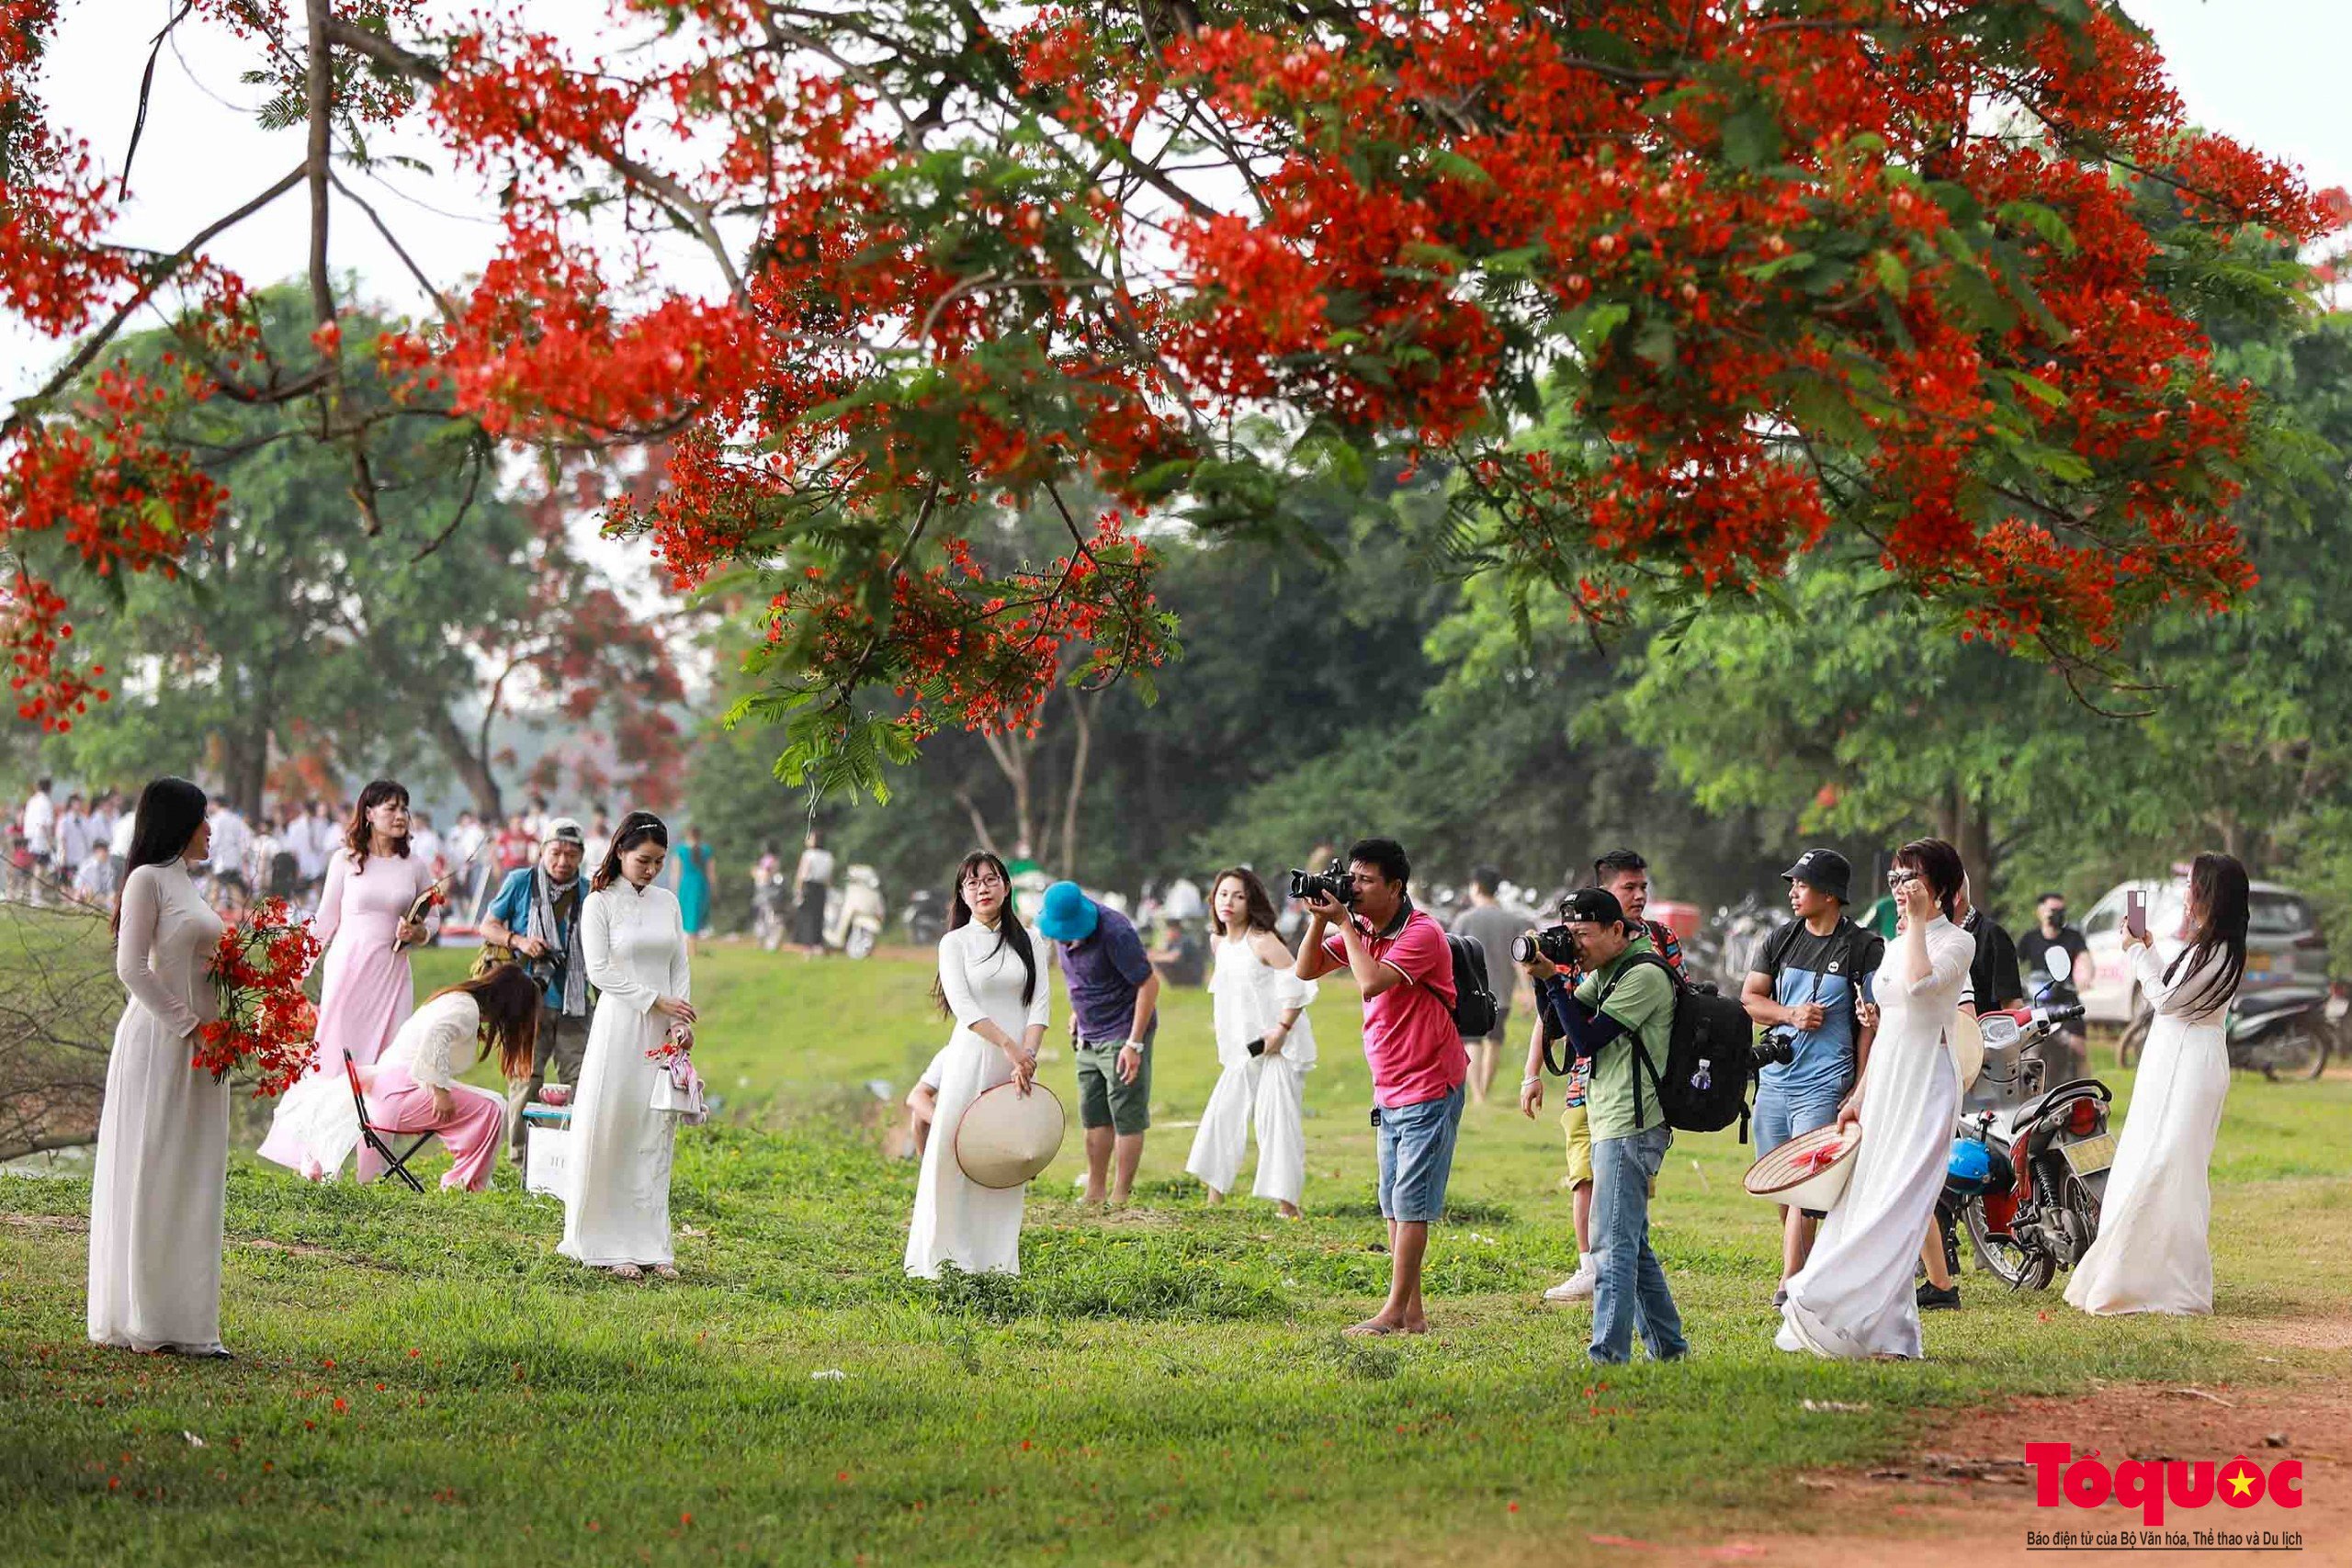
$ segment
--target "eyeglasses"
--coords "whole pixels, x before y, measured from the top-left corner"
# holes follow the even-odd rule
[[[1002,887],[1006,886],[1005,879],[991,871],[983,871],[966,876],[960,885],[967,889],[981,890],[992,887]]]

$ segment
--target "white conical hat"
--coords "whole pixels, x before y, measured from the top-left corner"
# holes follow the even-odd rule
[[[1984,1044],[1981,1027],[1975,1015],[1956,1010],[1951,1024],[1946,1032],[1957,1076],[1963,1090],[1973,1085],[1982,1071],[1984,1053]]]
[[[955,1135],[955,1156],[965,1175],[978,1185],[997,1190],[1019,1187],[1037,1176],[1053,1161],[1062,1143],[1066,1123],[1065,1109],[1052,1091],[1035,1082],[1025,1097],[1011,1083],[1001,1084],[980,1094],[963,1113]]]
[[[1844,1138],[1835,1124],[1793,1136],[1757,1160],[1745,1175],[1744,1185],[1747,1192],[1782,1205],[1825,1213],[1835,1207],[1850,1178],[1863,1134],[1859,1122]],[[1833,1151],[1825,1161],[1822,1151]]]

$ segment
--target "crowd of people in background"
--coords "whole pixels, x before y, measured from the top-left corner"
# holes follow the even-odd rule
[[[309,1178],[379,1174],[386,1133],[438,1135],[452,1156],[445,1187],[482,1190],[504,1150],[523,1165],[526,1113],[555,1080],[571,1092],[563,1254],[620,1276],[674,1275],[666,1199],[674,1128],[705,1110],[692,1063],[691,954],[710,917],[715,853],[694,827],[677,841],[650,811],[584,826],[537,803],[493,829],[465,812],[444,838],[393,780],[372,781],[341,817],[324,799],[292,804],[258,828],[185,780],[159,779],[127,813],[119,795],[32,792],[13,829],[23,897],[48,897],[62,867],[111,903],[128,1006],[109,1066],[93,1210],[90,1334],[106,1343],[217,1354],[221,1087],[190,1069],[186,1043],[213,1006],[202,965],[227,917],[258,895],[298,900],[322,945],[315,1070],[282,1098],[260,1154]],[[1577,1268],[1544,1298],[1592,1302],[1591,1361],[1680,1358],[1690,1345],[1652,1238],[1648,1208],[1675,1134],[1657,1089],[1692,983],[1676,931],[1653,918],[1649,863],[1632,848],[1603,852],[1557,901],[1541,938],[1494,866],[1476,867],[1451,931],[1415,900],[1404,846],[1368,837],[1285,899],[1247,865],[1154,888],[1132,919],[1115,899],[980,850],[960,862],[950,893],[933,994],[951,1033],[907,1100],[922,1165],[904,1260],[908,1273],[1018,1272],[1023,1189],[981,1186],[959,1168],[954,1133],[977,1099],[1001,1085],[1031,1093],[1059,971],[1085,1154],[1084,1202],[1128,1203],[1149,1128],[1165,988],[1206,984],[1218,1074],[1184,1163],[1215,1204],[1236,1193],[1254,1140],[1254,1195],[1295,1220],[1305,1197],[1305,1084],[1317,1059],[1308,1010],[1331,984],[1358,996],[1391,1280],[1385,1302],[1351,1335],[1426,1333],[1422,1272],[1430,1225],[1442,1218],[1466,1103],[1487,1100],[1522,998],[1531,1018],[1518,1109],[1535,1118],[1555,1076]],[[2024,1003],[2018,945],[1978,906],[1951,845],[1921,839],[1895,852],[1887,879],[1893,931],[1851,917],[1853,867],[1835,850],[1810,849],[1784,872],[1790,914],[1747,961],[1736,1010],[1783,1047],[1757,1075],[1753,1133],[1758,1155],[1825,1130],[1867,1129],[1836,1208],[1785,1211],[1776,1306],[1782,1348],[1840,1358],[1919,1356],[1919,1314],[1960,1305],[1933,1213],[1962,1091],[1955,1019]],[[2160,1015],[2147,1049],[2167,1076],[2123,1134],[2102,1229],[2067,1295],[2093,1313],[2211,1310],[2204,1179],[2228,1080],[2219,1021],[2245,970],[2246,873],[2227,856],[2199,858],[2173,957],[2143,931],[2127,936],[2137,979]],[[770,846],[751,869],[754,890],[789,890],[794,944],[818,952],[834,856],[811,831],[789,875]],[[469,912],[483,947],[471,976],[417,1005],[411,960],[454,908]],[[2036,973],[2081,976],[2085,952],[2056,894],[2040,899],[2028,946]],[[460,1083],[466,1043],[500,1062],[505,1095]],[[2061,1040],[2049,1070],[2072,1070]]]
[[[980,1094],[1005,1083],[1029,1094],[1052,1016],[1046,946],[1066,980],[1090,1204],[1125,1202],[1148,1125],[1159,994],[1174,978],[1188,916],[1205,916],[1218,1075],[1185,1165],[1216,1203],[1236,1190],[1252,1134],[1259,1146],[1256,1194],[1296,1218],[1304,1183],[1303,1082],[1315,1059],[1306,1013],[1324,986],[1346,983],[1358,994],[1371,1077],[1378,1201],[1392,1266],[1388,1298],[1350,1335],[1419,1334],[1430,1327],[1421,1279],[1430,1225],[1442,1217],[1465,1103],[1487,1098],[1519,995],[1534,1004],[1519,1106],[1532,1119],[1544,1107],[1547,1074],[1561,1077],[1563,1151],[1579,1264],[1545,1299],[1592,1301],[1591,1361],[1681,1358],[1690,1345],[1650,1234],[1649,1205],[1674,1134],[1657,1089],[1691,985],[1678,934],[1649,916],[1650,867],[1634,849],[1604,852],[1553,909],[1563,948],[1537,940],[1527,913],[1504,907],[1499,872],[1477,867],[1451,933],[1415,901],[1404,847],[1375,837],[1347,850],[1343,889],[1313,889],[1282,908],[1250,867],[1217,872],[1204,905],[1190,879],[1175,878],[1137,911],[1162,932],[1152,948],[1123,912],[1069,881],[1049,886],[1024,916],[1011,865],[983,850],[958,865],[937,989],[954,1033],[908,1100],[923,1160],[905,1267],[919,1278],[944,1269],[1018,1272],[1022,1189],[982,1189],[960,1172],[951,1150],[958,1120]],[[1903,845],[1887,872],[1888,931],[1852,918],[1853,866],[1833,849],[1809,849],[1784,872],[1790,918],[1756,949],[1738,987],[1738,1009],[1782,1049],[1757,1076],[1753,1129],[1758,1155],[1827,1129],[1853,1142],[1846,1195],[1829,1213],[1786,1207],[1775,1306],[1781,1348],[1838,1359],[1919,1357],[1921,1313],[1960,1306],[1936,1214],[1963,1089],[1957,1031],[1961,1018],[2025,1005],[2016,943],[1973,899],[1958,852],[1931,838]],[[2203,856],[2192,874],[2177,958],[2159,959],[2149,932],[2129,938],[2169,1052],[2201,1052],[2197,1066],[2127,1130],[2116,1157],[2109,1225],[2084,1261],[2067,1298],[2092,1313],[2211,1311],[2204,1181],[2228,1077],[2217,1023],[2244,968],[2246,873],[2227,856]],[[2054,894],[2038,904],[2037,969],[2080,974],[2082,943]],[[2072,1071],[2063,1039],[2045,1068]],[[1465,969],[1462,938],[1484,959]]]

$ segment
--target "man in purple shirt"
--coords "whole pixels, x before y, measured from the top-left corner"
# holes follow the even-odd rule
[[[1089,1161],[1084,1201],[1093,1205],[1103,1201],[1105,1179],[1116,1156],[1109,1198],[1117,1205],[1127,1202],[1149,1124],[1150,1053],[1160,980],[1133,925],[1119,912],[1098,904],[1069,881],[1061,881],[1046,889],[1037,921],[1038,931],[1056,945],[1071,1004],[1071,1037],[1077,1058],[1080,1111]]]

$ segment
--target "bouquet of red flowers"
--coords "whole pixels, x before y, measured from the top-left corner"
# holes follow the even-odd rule
[[[693,1045],[693,1034],[690,1027],[682,1022],[673,1022],[668,1028],[662,1040],[645,1053],[647,1059],[665,1067],[674,1065],[679,1059],[689,1055]]]
[[[282,1094],[305,1074],[316,1055],[316,1012],[300,984],[322,948],[306,923],[294,917],[283,898],[264,899],[224,931],[210,967],[219,1003],[219,1019],[200,1025],[196,1037],[195,1066],[211,1071],[217,1080],[238,1069],[257,1075],[256,1098]]]

